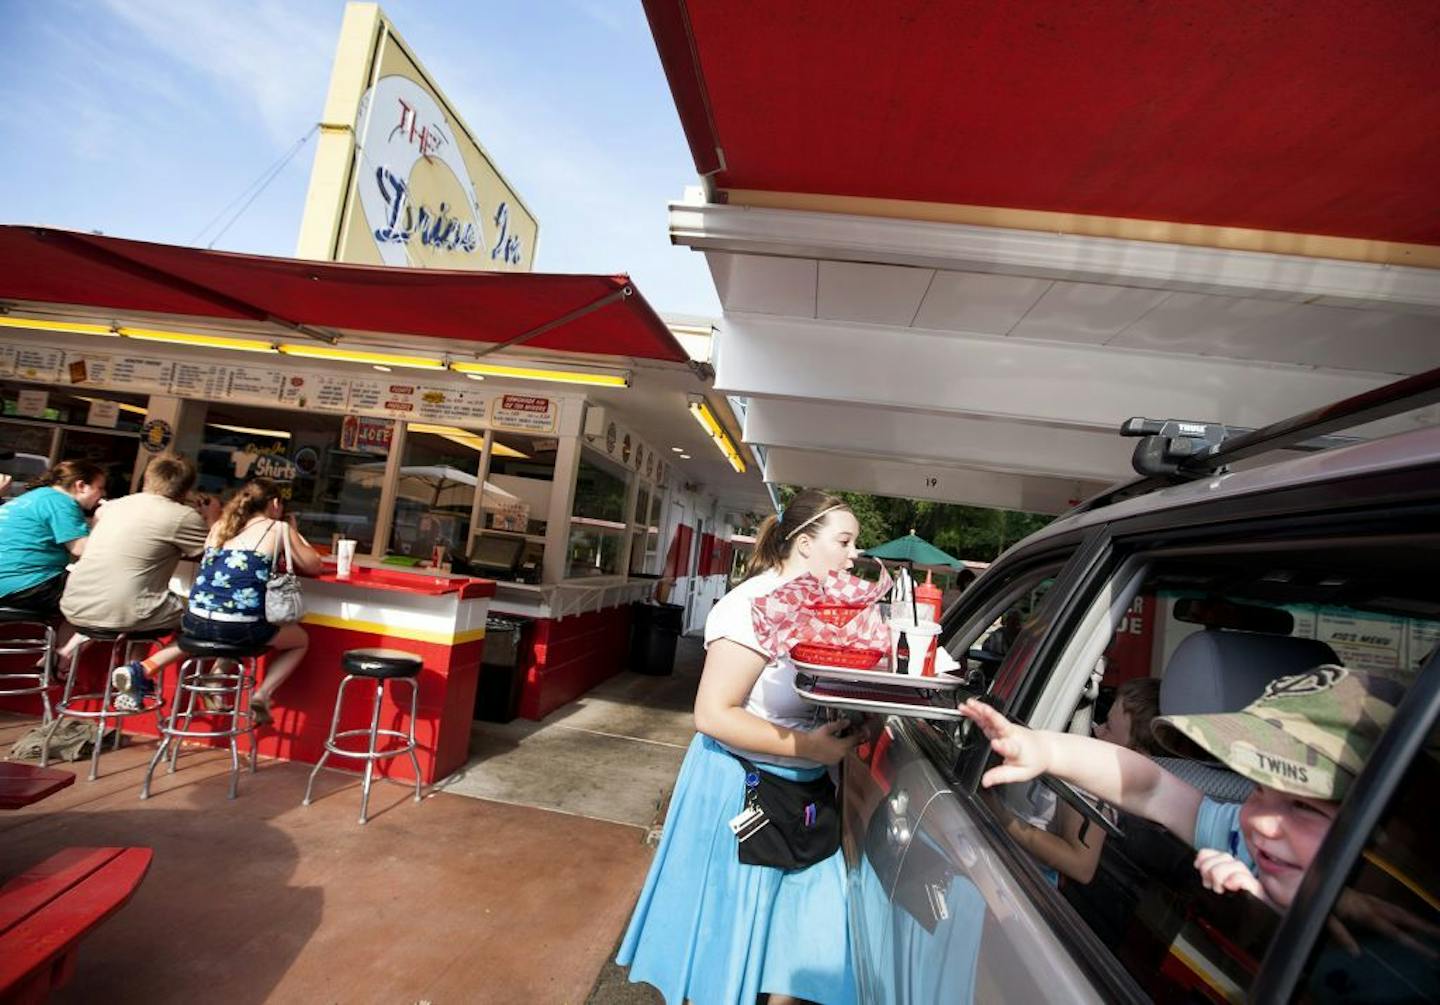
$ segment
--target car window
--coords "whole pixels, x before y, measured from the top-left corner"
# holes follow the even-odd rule
[[[954,628],[945,643],[945,649],[959,663],[962,672],[983,683],[977,690],[987,690],[1012,655],[1027,651],[1021,636],[1034,635],[1047,597],[1064,563],[1064,557],[1055,557],[1007,577],[996,583],[977,605],[972,605],[958,628]]]
[[[1385,675],[1407,684],[1440,640],[1440,606],[1434,602],[1429,570],[1440,554],[1435,540],[1410,537],[1345,544],[1289,542],[1272,550],[1224,546],[1174,553],[1134,554],[1090,600],[1093,616],[1065,619],[1070,634],[1049,666],[1027,668],[1044,676],[1034,709],[1065,710],[1046,719],[1133,747],[1208,797],[1232,822],[1255,786],[1198,749],[1160,748],[1146,724],[1153,715],[1237,711],[1259,696],[1269,681],[1331,663]],[[1083,925],[1145,992],[1159,1000],[1233,1000],[1244,996],[1257,973],[1282,914],[1249,894],[1218,895],[1205,890],[1195,869],[1196,848],[1156,824],[1039,780],[982,791],[979,803],[1046,883],[1040,887],[1065,925]],[[992,767],[996,756],[980,744],[974,757]]]
[[[1319,944],[1308,959],[1297,990],[1299,1000],[1311,1003],[1440,1001],[1440,863],[1433,853],[1434,794],[1440,784],[1440,730],[1437,726],[1413,760],[1340,895]]]

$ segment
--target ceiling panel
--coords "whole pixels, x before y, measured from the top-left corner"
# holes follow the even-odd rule
[[[728,253],[716,251],[705,255],[724,310],[806,317],[815,317],[817,262],[805,259]]]
[[[929,269],[832,261],[821,261],[819,267],[816,318],[908,326],[914,319],[935,272]]]
[[[1009,332],[1052,284],[1050,280],[1022,277],[943,271],[936,273],[914,322],[914,327],[921,328],[1003,335]]]
[[[1144,316],[1170,295],[1167,291],[1061,281],[1054,283],[1011,332],[1012,336],[1053,341],[1098,344],[1107,343],[1117,334]]]

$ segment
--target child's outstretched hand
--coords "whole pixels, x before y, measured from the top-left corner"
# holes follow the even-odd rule
[[[1199,872],[1204,886],[1215,893],[1246,892],[1265,902],[1269,902],[1258,880],[1245,865],[1229,853],[1215,849],[1200,849],[1195,860],[1195,866]]]
[[[1028,728],[1011,723],[999,711],[973,697],[958,709],[960,713],[976,723],[991,743],[992,750],[1003,758],[1003,763],[987,771],[982,778],[982,786],[987,787],[1026,781],[1046,772],[1048,763],[1048,750],[1041,736]]]

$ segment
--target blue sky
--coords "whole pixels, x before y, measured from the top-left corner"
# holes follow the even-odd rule
[[[344,6],[339,0],[0,0],[0,30],[7,56],[0,68],[0,185],[5,193],[0,222],[43,224],[176,244],[205,244],[200,231],[306,133],[321,115]],[[631,274],[651,304],[663,311],[715,316],[720,308],[701,255],[669,245],[665,205],[696,177],[639,0],[534,0],[528,3],[449,0],[386,0],[381,6],[541,222],[537,270]],[[313,137],[215,247],[280,256],[293,254],[314,150]]]

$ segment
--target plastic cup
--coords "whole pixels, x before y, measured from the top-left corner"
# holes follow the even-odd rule
[[[936,622],[922,621],[918,624],[907,618],[893,618],[887,623],[890,631],[892,672],[899,672],[897,656],[900,636],[904,636],[908,653],[905,673],[914,676],[933,675],[933,665],[930,660],[931,651],[942,628]]]
[[[337,578],[346,579],[350,578],[357,545],[355,540],[342,538],[337,542],[336,555],[337,560],[336,573]]]

